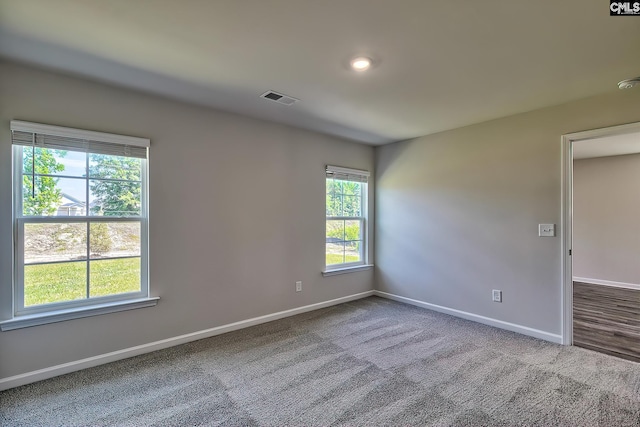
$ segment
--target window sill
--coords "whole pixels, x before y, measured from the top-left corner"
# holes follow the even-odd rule
[[[7,331],[69,320],[111,313],[153,306],[157,305],[159,297],[150,297],[132,300],[107,303],[97,305],[52,311],[49,312],[18,316],[8,320],[0,322],[0,331]]]
[[[360,271],[369,270],[375,266],[371,264],[365,265],[359,265],[350,267],[340,268],[329,270],[322,271],[322,275],[325,277],[343,274],[355,272]]]

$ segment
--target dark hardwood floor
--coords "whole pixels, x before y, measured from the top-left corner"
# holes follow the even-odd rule
[[[573,339],[574,345],[635,361],[640,363],[640,291],[636,290],[578,282],[573,282]]]

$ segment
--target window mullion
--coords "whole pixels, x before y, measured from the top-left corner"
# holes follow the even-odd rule
[[[16,221],[16,233],[15,264],[15,279],[17,285],[15,289],[14,312],[24,309],[24,235],[24,223],[18,219]]]
[[[85,203],[86,203],[85,214],[87,218],[86,225],[87,223],[87,242],[86,281],[86,299],[90,298],[90,244],[91,238],[90,229],[91,225],[89,219],[90,202],[89,199],[89,155],[88,151],[85,155],[86,166],[85,181],[85,196],[86,194]]]
[[[14,157],[14,213],[14,230],[13,228],[15,242],[14,253],[14,266],[13,264],[15,285],[14,284],[13,314],[24,308],[24,222],[19,219],[23,214],[23,190],[24,184],[23,171],[24,167],[23,162],[23,147],[14,147],[13,151]]]
[[[21,217],[23,214],[23,178],[22,174],[23,170],[23,147],[14,148],[14,169],[14,177],[16,189],[14,199],[15,214],[15,218]]]
[[[366,222],[364,217],[360,219],[360,233],[359,237],[360,245],[360,259],[364,262],[366,262],[365,249],[365,232],[366,232],[365,228]]]
[[[345,263],[346,261],[346,244],[347,246],[346,239],[346,220],[343,220],[342,222],[343,236],[342,241],[343,257],[342,262]],[[344,203],[343,205],[343,215],[344,213]]]
[[[140,235],[142,248],[148,248],[140,251],[141,259],[141,272],[140,276],[141,282],[141,289],[147,296],[149,293],[149,265],[148,252],[149,242],[148,227],[149,223],[148,188],[148,164],[145,158],[141,163],[140,177],[142,181],[141,186],[141,204]]]

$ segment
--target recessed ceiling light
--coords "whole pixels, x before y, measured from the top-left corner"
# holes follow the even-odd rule
[[[640,77],[635,77],[637,78],[627,79],[619,82],[618,85],[619,89],[630,89],[639,84],[640,84]]]
[[[356,57],[351,60],[350,64],[353,70],[361,72],[364,71],[368,70],[371,66],[371,59],[366,57]]]

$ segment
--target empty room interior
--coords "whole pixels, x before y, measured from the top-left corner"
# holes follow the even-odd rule
[[[640,54],[640,3],[593,0],[542,1],[308,0],[0,0],[0,426],[95,425],[640,425]]]

